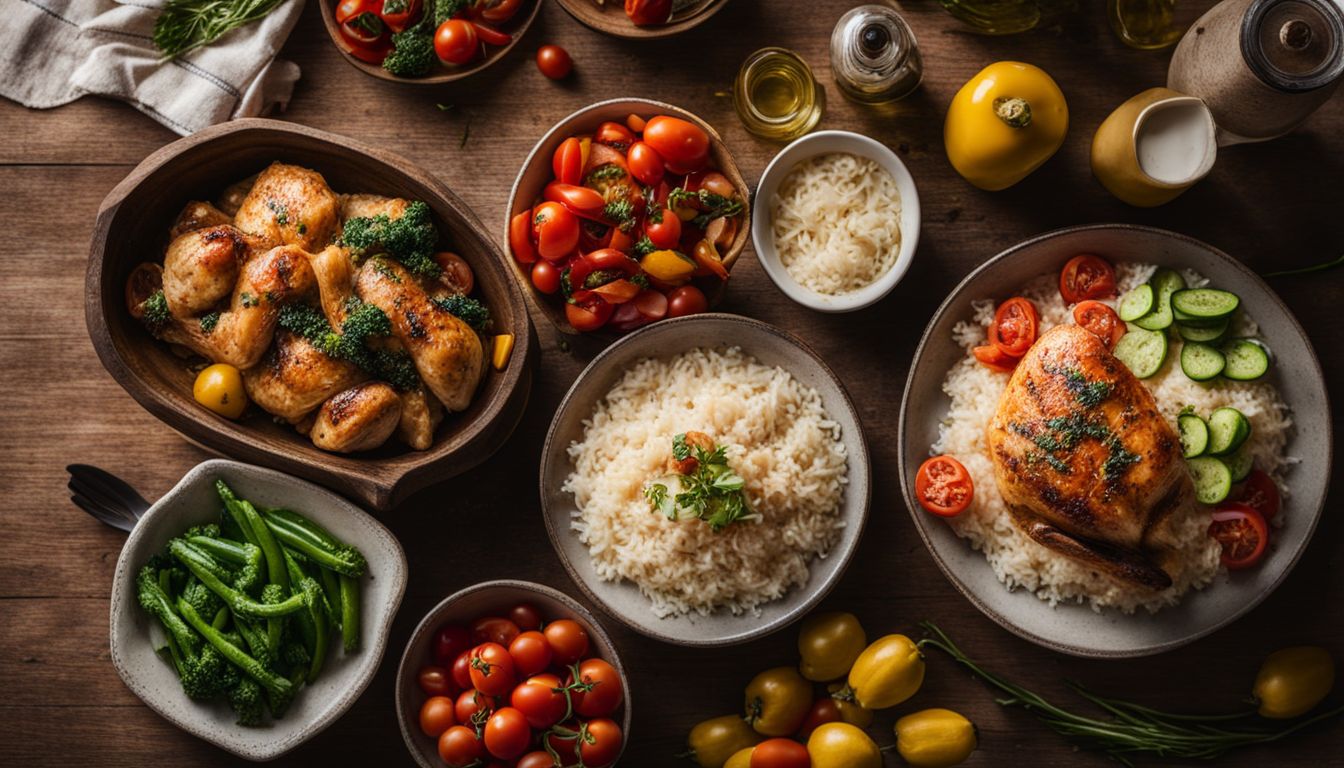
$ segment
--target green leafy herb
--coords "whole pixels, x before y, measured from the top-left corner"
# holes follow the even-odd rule
[[[152,34],[152,41],[166,59],[171,59],[211,43],[230,31],[265,17],[280,4],[281,0],[168,0],[155,22]]]
[[[756,518],[747,505],[744,490],[745,481],[728,466],[725,446],[717,446],[709,450],[687,443],[685,433],[674,436],[671,454],[676,461],[684,461],[694,456],[697,464],[691,473],[679,476],[682,490],[669,499],[669,488],[663,483],[652,483],[644,492],[652,511],[665,515],[670,520],[679,520],[683,515],[705,521],[716,534],[736,521]]]
[[[691,222],[700,229],[705,229],[711,220],[722,217],[735,217],[741,214],[744,209],[743,203],[703,189],[692,192],[679,187],[675,189],[668,195],[668,208],[692,208],[700,212]]]
[[[220,312],[216,311],[207,314],[201,317],[199,322],[201,331],[207,335],[211,334],[217,326],[221,316]]]
[[[571,267],[566,267],[561,273],[561,277],[560,284],[562,296],[567,303],[573,303],[572,296],[573,292],[573,288],[570,281]]]
[[[260,299],[250,292],[244,291],[240,293],[239,298],[240,304],[245,308],[251,308],[256,306],[260,303]]]
[[[491,322],[490,316],[487,308],[481,301],[461,294],[455,294],[445,297],[435,297],[431,302],[440,309],[454,315],[476,331],[483,332],[488,328]]]
[[[614,223],[623,232],[629,232],[635,224],[634,206],[628,199],[620,198],[608,202],[603,209],[603,216]]]
[[[450,19],[465,7],[468,0],[435,0],[434,7],[434,24],[436,28],[444,22]]]
[[[647,236],[643,236],[635,244],[633,249],[636,257],[640,258],[653,252],[658,249]]]
[[[626,171],[618,165],[611,163],[607,163],[594,168],[584,179],[585,186],[592,186],[597,182],[622,178],[626,177]]]
[[[584,280],[583,287],[591,290],[616,280],[624,277],[624,273],[619,270],[610,269],[608,270],[596,270],[590,273]]]

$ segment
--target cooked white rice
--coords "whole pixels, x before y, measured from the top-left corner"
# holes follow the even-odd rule
[[[852,293],[870,285],[895,265],[901,245],[900,217],[901,199],[894,178],[874,160],[846,153],[830,153],[801,162],[789,172],[770,201],[773,242],[782,265],[798,284],[822,294],[837,295]]]
[[[753,610],[807,581],[812,557],[825,557],[841,533],[840,503],[847,478],[847,462],[839,426],[826,415],[819,394],[780,368],[765,366],[735,347],[722,351],[696,349],[668,359],[644,359],[625,372],[585,422],[583,438],[567,448],[574,467],[563,489],[574,494],[577,508],[571,524],[588,549],[599,577],[607,581],[630,580],[650,599],[653,612],[660,617],[727,608],[735,614]],[[749,508],[761,518],[736,522],[716,534],[699,519],[670,520],[651,509],[642,492],[647,483],[664,474],[674,435],[692,430],[705,432],[727,448],[730,467],[744,479]]]
[[[976,362],[970,349],[984,344],[997,302],[983,299],[974,303],[974,319],[956,324],[953,337],[967,355],[948,371],[942,388],[953,401],[931,454],[952,454],[965,465],[974,483],[973,501],[968,511],[949,521],[954,531],[983,553],[999,578],[1009,589],[1024,588],[1053,605],[1061,601],[1089,602],[1095,611],[1107,606],[1131,613],[1141,606],[1151,612],[1176,604],[1187,590],[1208,585],[1219,570],[1220,546],[1207,535],[1207,508],[1194,505],[1179,526],[1183,569],[1172,574],[1173,586],[1157,593],[1123,582],[1049,550],[1023,534],[1014,524],[998,489],[986,443],[986,430],[1009,379],[1009,374],[995,372]],[[1179,368],[1180,339],[1173,336],[1166,363],[1157,375],[1141,381],[1152,391],[1160,412],[1174,425],[1179,412],[1188,405],[1205,418],[1217,407],[1232,406],[1243,412],[1253,426],[1247,445],[1256,465],[1276,479],[1284,493],[1282,478],[1289,460],[1283,455],[1291,422],[1287,407],[1271,384],[1220,379],[1207,383],[1192,382]],[[1041,332],[1061,323],[1072,322],[1072,311],[1059,294],[1057,273],[1036,277],[1015,294],[1030,298],[1039,310]],[[1148,279],[1156,266],[1121,262],[1116,267],[1120,295]],[[1258,330],[1244,312],[1233,335],[1252,336]],[[1209,282],[1195,273],[1185,273],[1187,284],[1194,288]]]

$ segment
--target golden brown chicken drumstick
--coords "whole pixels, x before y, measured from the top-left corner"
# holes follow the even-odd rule
[[[1175,432],[1158,411],[1153,396],[1096,336],[1075,325],[1060,325],[1043,334],[1016,367],[986,433],[999,489],[1017,525],[1037,542],[1123,580],[1156,590],[1172,584],[1174,546],[1169,526],[1174,513],[1194,503],[1192,486]]]

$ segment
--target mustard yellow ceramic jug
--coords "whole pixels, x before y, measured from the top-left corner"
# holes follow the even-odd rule
[[[1169,202],[1209,173],[1217,156],[1216,128],[1210,111],[1200,99],[1158,86],[1142,92],[1120,105],[1097,129],[1091,149],[1091,164],[1094,175],[1115,197],[1137,207],[1153,207]]]

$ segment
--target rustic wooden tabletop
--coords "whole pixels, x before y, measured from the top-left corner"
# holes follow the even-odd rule
[[[850,315],[824,316],[797,307],[772,286],[749,251],[734,272],[724,308],[779,325],[803,337],[844,379],[865,423],[876,483],[871,518],[856,558],[825,607],[856,612],[873,636],[934,618],[984,663],[1051,696],[1066,696],[1065,679],[1174,710],[1223,710],[1238,704],[1265,653],[1284,645],[1316,642],[1344,659],[1344,533],[1334,492],[1308,553],[1275,594],[1244,618],[1204,640],[1152,659],[1084,661],[1035,647],[988,621],[945,580],[919,541],[901,500],[896,474],[897,407],[915,341],[937,304],[963,275],[994,253],[1030,235],[1072,224],[1117,221],[1156,225],[1201,238],[1263,271],[1325,260],[1344,251],[1338,180],[1344,176],[1344,98],[1337,97],[1294,134],[1272,143],[1224,150],[1211,176],[1169,206],[1148,211],[1129,208],[1107,195],[1087,169],[1090,135],[1113,107],[1144,88],[1163,83],[1168,53],[1132,51],[1118,44],[1097,7],[1060,29],[995,40],[970,34],[929,0],[906,3],[927,64],[924,87],[889,111],[869,111],[845,101],[831,81],[826,50],[830,29],[851,0],[732,0],[722,14],[681,37],[639,45],[590,32],[550,2],[513,56],[465,82],[437,89],[390,85],[361,75],[339,57],[311,2],[281,55],[300,64],[304,75],[283,118],[348,135],[402,154],[443,179],[494,229],[518,166],[537,138],[560,117],[594,100],[625,95],[652,96],[690,108],[719,128],[752,184],[779,147],[745,134],[726,94],[746,54],[765,45],[791,46],[811,64],[829,97],[821,127],[857,130],[897,148],[919,185],[924,215],[916,263],[896,290],[876,307]],[[100,200],[140,159],[176,136],[125,105],[90,99],[43,113],[0,102],[0,185],[7,201],[0,210],[0,518],[0,765],[220,765],[235,762],[228,754],[180,732],[141,704],[119,680],[108,658],[108,589],[123,535],[88,519],[66,497],[64,465],[85,461],[112,470],[155,499],[206,455],[136,405],[99,365],[85,331],[81,303],[89,232]],[[545,430],[556,404],[586,361],[540,322],[542,352],[527,416],[505,448],[476,471],[417,495],[383,519],[404,543],[413,574],[379,675],[346,716],[280,764],[407,764],[393,709],[393,675],[401,649],[422,614],[445,595],[478,580],[528,578],[576,593],[546,538],[533,481]],[[941,149],[942,114],[958,86],[990,61],[1026,59],[1051,72],[1067,95],[1072,119],[1067,144],[1043,169],[1005,193],[981,193],[955,176]],[[731,650],[685,650],[647,640],[608,620],[630,670],[635,714],[626,765],[674,765],[692,723],[737,709],[743,684],[759,669],[795,661],[794,629]],[[944,705],[967,714],[980,726],[981,748],[968,765],[1105,765],[1105,759],[1077,751],[1022,711],[1001,709],[985,687],[934,655],[924,690],[901,710]],[[1272,282],[1313,338],[1330,385],[1343,383],[1344,271]],[[1344,764],[1338,724],[1223,759],[1226,765]],[[543,79],[530,57],[546,41],[565,45],[576,61],[576,76],[560,85]],[[874,733],[890,744],[889,712]]]

